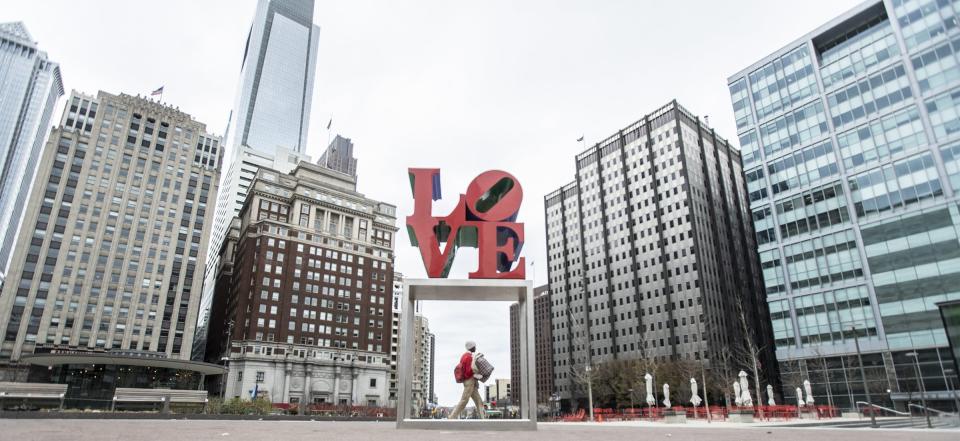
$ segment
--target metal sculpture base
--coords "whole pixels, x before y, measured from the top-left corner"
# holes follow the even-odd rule
[[[537,430],[537,415],[534,345],[533,282],[528,280],[506,279],[473,279],[463,280],[441,279],[405,279],[401,307],[398,377],[397,429],[478,430]],[[412,418],[412,386],[414,367],[414,305],[416,300],[437,301],[497,301],[518,303],[519,328],[520,380],[521,393],[519,419],[488,419],[458,420],[418,419]],[[451,372],[447,377],[438,377],[453,382],[453,377]]]

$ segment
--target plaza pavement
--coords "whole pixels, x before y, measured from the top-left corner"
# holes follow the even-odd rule
[[[670,441],[818,441],[834,440],[855,441],[903,441],[907,440],[960,441],[960,429],[946,429],[795,428],[776,425],[752,426],[729,423],[711,423],[699,422],[683,425],[669,426],[663,423],[647,422],[600,423],[541,423],[537,432],[467,432],[396,430],[393,423],[373,422],[246,421],[202,420],[63,420],[41,419],[0,419],[0,440],[21,441],[33,440],[100,441],[122,440],[127,441],[154,440],[177,441],[204,440],[239,441],[291,440],[342,441],[365,440],[414,441],[434,440],[481,441],[527,440],[562,441],[570,440],[609,441],[659,440]]]

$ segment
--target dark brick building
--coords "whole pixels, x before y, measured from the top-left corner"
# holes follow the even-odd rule
[[[382,405],[387,404],[391,329],[395,206],[367,199],[355,191],[356,178],[303,161],[288,175],[262,167],[254,179],[238,218],[234,220],[221,251],[221,267],[212,308],[206,360],[214,362],[229,356],[230,368],[225,390],[228,397],[257,394],[284,403],[319,402],[360,405]]]

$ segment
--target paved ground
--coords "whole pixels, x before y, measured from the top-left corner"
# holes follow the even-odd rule
[[[355,422],[243,421],[162,420],[28,420],[4,419],[0,422],[0,439],[13,441],[42,440],[84,441],[91,440],[163,440],[167,441],[212,440],[232,441],[247,440],[333,440],[337,441],[372,440],[404,441],[443,440],[471,441],[530,440],[564,441],[571,440],[618,441],[622,440],[707,441],[824,441],[828,440],[863,441],[945,440],[954,441],[960,439],[960,431],[943,429],[911,429],[803,428],[774,426],[748,427],[730,423],[698,423],[681,426],[667,426],[661,423],[604,423],[600,424],[568,423],[541,424],[538,432],[459,432],[396,430],[393,423]]]

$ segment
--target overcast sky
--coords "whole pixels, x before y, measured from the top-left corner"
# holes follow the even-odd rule
[[[354,139],[361,193],[398,205],[397,270],[413,278],[426,275],[416,249],[410,247],[402,226],[412,209],[406,167],[440,167],[444,199],[435,205],[435,212],[445,216],[473,177],[486,169],[503,169],[519,177],[526,197],[519,220],[526,223],[526,245],[523,251],[537,284],[546,283],[543,195],[573,180],[577,138],[584,135],[588,144],[599,141],[673,99],[700,116],[707,115],[719,134],[737,143],[726,78],[859,3],[851,0],[820,0],[803,2],[751,1],[556,1],[414,2],[318,1],[314,21],[321,27],[308,152],[315,160],[326,146],[329,135],[325,128],[332,115],[334,133]],[[101,89],[112,93],[145,94],[164,85],[164,100],[207,124],[208,131],[222,135],[233,103],[245,40],[254,11],[254,0],[76,1],[2,1],[0,22],[22,20],[43,49],[61,66],[65,88],[94,93]],[[466,339],[474,339],[496,368],[494,377],[510,377],[507,304],[430,303],[424,308],[437,338],[437,393],[442,404],[453,404],[461,391],[451,373]],[[459,253],[453,275],[461,278],[477,266],[475,253]]]

